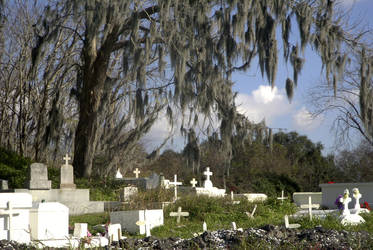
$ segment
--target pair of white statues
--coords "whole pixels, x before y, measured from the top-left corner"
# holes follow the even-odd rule
[[[360,200],[362,196],[359,191],[358,188],[353,188],[353,196],[355,200],[355,205],[353,210],[353,214],[351,214],[350,210],[347,205],[351,202],[351,198],[349,196],[350,194],[348,189],[345,189],[343,196],[340,199],[340,201],[343,205],[343,211],[341,216],[340,217],[341,222],[343,225],[350,224],[359,224],[365,222],[365,220],[359,215],[360,211],[360,204],[359,200]]]

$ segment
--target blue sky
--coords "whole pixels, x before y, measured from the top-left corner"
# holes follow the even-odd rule
[[[314,87],[322,80],[323,74],[321,71],[321,62],[318,56],[310,49],[306,49],[304,57],[306,61],[298,81],[298,85],[291,103],[287,100],[285,89],[285,82],[288,77],[292,78],[293,73],[291,66],[285,64],[281,57],[282,51],[280,46],[279,57],[279,66],[275,84],[275,88],[271,88],[266,78],[262,78],[258,65],[254,61],[248,72],[242,72],[236,73],[231,77],[235,84],[233,89],[239,93],[236,102],[239,112],[243,113],[251,120],[257,122],[265,119],[267,126],[274,128],[281,128],[286,132],[295,131],[302,135],[306,135],[314,142],[320,142],[325,146],[324,153],[333,153],[338,146],[335,145],[335,138],[334,133],[331,129],[335,114],[331,113],[314,118],[308,112],[313,108],[308,104],[309,96],[308,98],[310,88]],[[360,20],[365,28],[373,28],[373,0],[339,0],[339,5],[341,9],[350,11],[350,21]],[[159,144],[168,134],[168,128],[166,120],[161,118],[155,125],[147,136],[143,139],[143,143],[149,151],[152,146]],[[183,148],[184,142],[182,138],[176,134],[173,143],[166,144],[166,149],[172,149],[178,151]],[[296,24],[294,23],[292,32],[295,34]],[[356,135],[354,140],[359,141],[359,137]]]

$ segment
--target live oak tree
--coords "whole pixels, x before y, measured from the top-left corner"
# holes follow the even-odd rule
[[[76,43],[76,62],[71,66],[76,74],[76,84],[74,88],[79,110],[74,143],[75,147],[73,163],[77,176],[89,177],[92,172],[92,164],[100,139],[98,135],[106,127],[105,119],[100,118],[107,112],[109,97],[115,87],[119,89],[117,98],[121,98],[126,104],[125,112],[133,118],[129,132],[122,142],[114,146],[125,147],[130,143],[137,140],[147,132],[157,117],[157,113],[165,108],[169,118],[173,118],[175,107],[179,108],[185,116],[190,116],[182,127],[192,125],[198,121],[200,114],[207,115],[216,112],[220,121],[220,136],[228,156],[231,149],[231,134],[236,128],[234,124],[237,115],[230,77],[235,71],[245,71],[250,67],[253,59],[257,58],[262,73],[273,86],[275,82],[278,59],[279,40],[282,40],[283,56],[293,67],[293,79],[286,79],[286,89],[289,97],[291,97],[304,61],[301,54],[307,45],[311,45],[320,56],[325,69],[326,76],[336,85],[338,74],[344,66],[343,61],[344,55],[340,53],[341,43],[347,41],[348,35],[343,30],[334,14],[335,9],[333,0],[308,1],[302,0],[237,0],[221,1],[211,0],[203,1],[187,0],[133,1],[111,0],[67,0],[63,1],[50,1],[36,27],[36,39],[32,57],[33,71],[40,67],[40,60],[46,56],[50,45],[60,33],[71,32],[75,34],[74,38],[66,41],[67,44]],[[289,35],[296,19],[300,37],[292,39]],[[277,37],[277,28],[281,29],[281,37]],[[110,144],[106,150],[111,151]],[[122,122],[128,124],[128,119]]]

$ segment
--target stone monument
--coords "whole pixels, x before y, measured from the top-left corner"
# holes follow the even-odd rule
[[[30,167],[30,172],[29,189],[32,190],[50,190],[51,188],[51,182],[48,178],[47,166],[41,163],[32,163]]]
[[[74,179],[73,166],[69,164],[69,160],[72,158],[70,158],[67,153],[66,155],[63,159],[65,160],[65,164],[61,166],[60,179],[60,189],[75,189],[76,187],[76,185],[74,183]]]

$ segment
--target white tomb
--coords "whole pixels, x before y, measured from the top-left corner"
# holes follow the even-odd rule
[[[140,210],[120,211],[110,212],[110,219],[111,223],[116,223],[121,224],[123,230],[126,230],[131,233],[135,233],[146,234],[146,228],[152,229],[153,228],[164,224],[164,217],[162,209],[152,209],[150,210]],[[142,222],[144,223],[137,223]]]
[[[30,211],[30,224],[31,234],[32,240],[42,240],[61,239],[65,239],[69,237],[68,231],[69,215],[69,211],[68,207],[58,202],[47,202],[43,203],[33,203],[32,209]]]
[[[261,193],[245,193],[243,194],[234,194],[234,198],[240,198],[244,197],[245,198],[250,202],[263,202],[267,200],[268,198],[269,197],[265,194]]]
[[[28,244],[30,241],[29,224],[29,210],[32,206],[32,197],[30,194],[22,193],[0,193],[0,240],[11,240],[16,241],[20,243],[24,243]]]
[[[73,236],[80,239],[81,238],[87,237],[88,235],[88,224],[86,223],[74,223],[74,227]]]
[[[320,192],[294,192],[292,196],[293,198],[294,203],[299,207],[302,205],[307,205],[309,201],[309,198],[307,197],[311,197],[312,201],[317,204],[321,204],[322,202],[322,193]]]
[[[219,189],[216,187],[214,187],[210,179],[210,175],[211,177],[213,173],[211,172],[209,167],[207,167],[205,172],[204,170],[203,174],[206,176],[206,179],[203,184],[203,187],[196,187],[195,190],[197,195],[206,195],[210,197],[224,197],[226,192],[226,190],[224,189]]]

